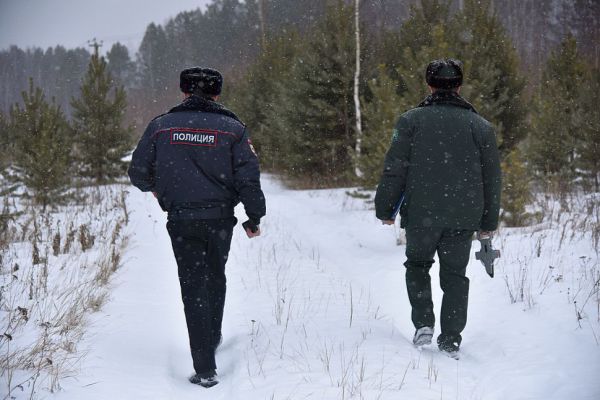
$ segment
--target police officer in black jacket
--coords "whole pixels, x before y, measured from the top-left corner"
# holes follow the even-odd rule
[[[221,341],[221,328],[226,288],[225,265],[230,247],[233,228],[237,221],[234,215],[234,207],[241,201],[249,218],[243,225],[248,238],[260,236],[260,220],[266,213],[265,199],[260,184],[259,164],[245,126],[235,114],[216,102],[221,91],[223,79],[218,70],[196,67],[181,71],[180,87],[186,98],[182,103],[151,121],[133,154],[129,174],[132,184],[145,192],[153,192],[163,210],[168,213],[167,229],[171,238],[173,250],[176,258],[195,374],[189,378],[191,382],[206,387],[217,385],[215,351]]]

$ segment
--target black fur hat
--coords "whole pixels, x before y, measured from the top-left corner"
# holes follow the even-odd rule
[[[220,72],[214,69],[198,67],[193,67],[182,70],[180,76],[180,88],[183,93],[190,93],[200,95],[213,96],[217,96],[221,93],[223,82],[223,78]]]
[[[453,59],[446,59],[444,60],[434,60],[427,66],[426,73],[426,81],[429,86],[439,89],[452,89],[461,86],[463,82],[462,64],[459,60]]]

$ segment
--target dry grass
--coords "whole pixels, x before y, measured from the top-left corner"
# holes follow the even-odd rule
[[[555,287],[567,296],[567,301],[573,305],[577,327],[589,326],[597,339],[596,333],[600,319],[600,193],[566,193],[559,194],[543,193],[537,196],[537,201],[532,210],[540,217],[537,224],[517,230],[504,229],[499,236],[500,248],[511,249],[499,263],[503,270],[506,287],[511,303],[523,303],[527,309],[533,308],[537,303],[536,299]],[[528,236],[527,240],[516,241],[510,237],[515,234]]]
[[[0,392],[6,393],[5,399],[20,398],[36,399],[43,391],[53,392],[59,389],[61,380],[76,373],[85,351],[79,347],[84,334],[88,315],[101,309],[109,297],[109,285],[111,276],[118,268],[127,243],[126,226],[129,214],[125,204],[126,191],[120,185],[105,186],[85,189],[86,201],[61,206],[48,213],[42,213],[40,209],[11,199],[4,201],[3,215],[4,227],[0,235],[0,355]]]

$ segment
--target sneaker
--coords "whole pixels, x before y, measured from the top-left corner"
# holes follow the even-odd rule
[[[219,383],[216,372],[214,370],[209,372],[200,374],[197,373],[190,377],[189,380],[192,383],[207,388],[213,387]]]
[[[431,344],[434,331],[433,327],[429,327],[425,326],[418,329],[417,329],[413,338],[413,344],[416,346],[420,346],[427,345]]]
[[[443,342],[438,344],[438,347],[441,352],[445,355],[456,360],[459,360],[460,356],[459,351],[459,347],[458,343],[454,342]]]

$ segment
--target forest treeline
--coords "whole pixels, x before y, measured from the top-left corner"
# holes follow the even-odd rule
[[[139,89],[130,106],[139,105],[141,110],[129,112],[142,122],[157,109],[162,110],[177,97],[177,71],[188,65],[210,65],[239,78],[256,59],[269,40],[278,35],[289,31],[308,32],[323,16],[328,0],[215,0],[204,10],[199,9],[180,13],[162,25],[152,23],[147,27],[142,43],[134,54],[130,54],[127,48],[117,43],[105,52],[115,76],[122,78],[127,90]],[[529,74],[532,82],[537,83],[541,77],[540,71],[551,52],[569,32],[574,35],[583,55],[597,67],[600,61],[600,2],[593,0],[490,0],[490,11],[495,14],[515,47],[520,61],[520,70]],[[45,49],[23,49],[13,46],[0,52],[0,111],[6,113],[13,104],[21,99],[21,91],[27,90],[29,78],[47,94],[55,98],[65,113],[70,116],[70,98],[75,95],[85,73],[91,50],[85,48],[67,49],[61,46]],[[390,31],[398,30],[410,16],[410,7],[421,5],[419,0],[360,0],[361,20],[364,26],[364,35],[373,38],[371,45],[377,47],[382,35]],[[449,2],[450,11],[454,13],[464,9],[466,0],[454,0]],[[346,0],[349,5],[354,1]]]
[[[359,83],[363,129],[357,129],[353,92],[355,73],[355,46],[354,0],[214,0],[206,9],[184,12],[162,25],[150,24],[134,57],[118,42],[101,58],[121,99],[122,109],[106,110],[119,115],[118,131],[125,134],[132,123],[138,135],[150,118],[164,111],[179,100],[178,72],[191,64],[220,68],[226,79],[222,101],[239,114],[247,124],[265,169],[283,174],[299,186],[335,186],[355,184],[371,187],[376,183],[395,119],[403,112],[419,103],[426,94],[423,72],[429,60],[451,56],[464,61],[465,84],[461,93],[495,126],[505,168],[504,219],[511,224],[522,224],[529,218],[524,207],[530,199],[532,181],[550,183],[554,189],[568,190],[577,182],[598,189],[599,164],[595,157],[600,129],[595,97],[598,90],[600,47],[600,3],[594,0],[467,0],[359,1],[361,62]],[[16,135],[15,104],[28,102],[20,93],[30,85],[28,97],[43,92],[66,119],[82,120],[77,101],[92,55],[85,49],[23,50],[13,47],[0,53],[0,122],[1,140],[10,143],[7,134]],[[73,122],[70,126],[76,137],[85,138],[85,124]],[[358,154],[356,144],[358,139],[363,145]]]

